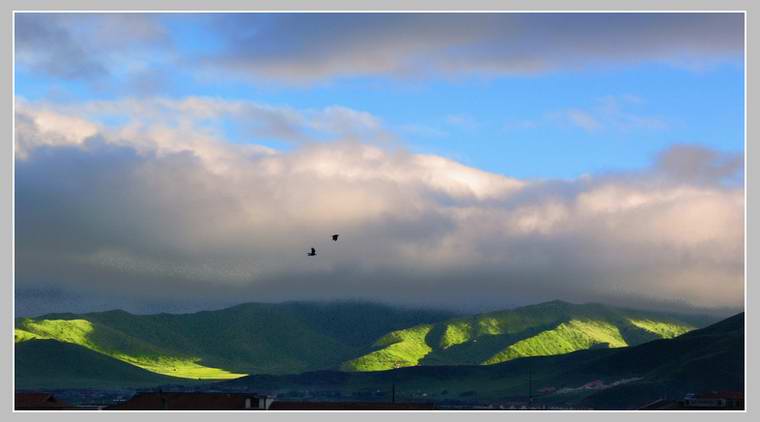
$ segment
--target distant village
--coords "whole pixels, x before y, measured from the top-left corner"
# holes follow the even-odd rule
[[[425,401],[423,396],[413,400],[397,401],[394,397],[389,400],[382,400],[382,394],[371,396],[355,394],[348,398],[341,396],[340,392],[325,391],[308,394],[288,394],[273,396],[251,393],[211,391],[164,391],[159,389],[151,391],[123,391],[67,390],[60,392],[37,392],[29,391],[15,392],[15,409],[19,411],[63,410],[76,411],[98,410],[107,411],[156,410],[181,411],[185,410],[272,411],[292,411],[303,410],[326,411],[351,410],[401,411],[468,410],[584,410],[583,408],[535,403],[532,397],[509,399],[487,404],[463,400]],[[720,392],[690,393],[679,399],[659,399],[641,406],[639,410],[744,410],[744,394],[737,392],[725,391]]]

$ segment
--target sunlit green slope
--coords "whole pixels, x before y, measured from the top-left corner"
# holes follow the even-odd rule
[[[450,318],[452,314],[448,312],[406,310],[365,303],[286,303],[282,304],[246,304],[222,310],[182,314],[135,315],[122,311],[114,311],[84,314],[51,314],[36,318],[21,318],[16,320],[15,340],[18,344],[34,339],[50,339],[77,345],[159,374],[192,379],[228,379],[247,374],[270,373],[291,373],[324,368],[336,368],[344,361],[354,357],[380,337],[390,332],[423,323]]]
[[[340,368],[350,371],[370,371],[379,368],[396,368],[417,365],[422,358],[433,350],[425,343],[425,338],[433,327],[429,323],[392,332],[377,340],[373,345],[377,350],[348,361],[343,364]]]
[[[367,303],[313,303],[247,304],[221,310],[184,314],[135,315],[122,311],[114,311],[83,314],[52,314],[34,318],[20,318],[16,320],[15,338],[17,345],[44,339],[76,345],[154,373],[186,379],[231,379],[247,374],[282,374],[324,369],[340,369],[344,371],[372,371],[411,366],[492,364],[527,356],[563,354],[578,350],[636,345],[654,339],[672,337],[708,323],[686,317],[634,311],[592,304],[577,305],[556,301],[510,310],[463,317],[446,312],[399,309]]]
[[[377,340],[366,353],[343,364],[342,369],[352,371],[370,371],[417,365],[495,364],[520,357],[556,355],[585,349],[622,347],[640,344],[654,339],[674,337],[704,325],[708,322],[695,318],[629,310],[595,304],[577,305],[559,301],[555,301],[516,309],[453,319],[435,324],[421,325],[398,331]]]
[[[48,339],[78,345],[153,372],[176,377],[202,379],[228,379],[246,375],[203,365],[200,357],[174,350],[162,348],[98,322],[94,322],[84,319],[44,319],[37,321],[30,319],[18,320],[15,336],[17,342],[32,339]]]
[[[430,402],[447,401],[489,404],[505,400],[526,401],[530,392],[536,406],[553,405],[603,409],[634,409],[663,397],[679,398],[688,393],[715,391],[742,391],[744,383],[744,317],[742,313],[705,328],[695,330],[675,338],[656,340],[636,346],[585,350],[557,355],[514,359],[494,365],[416,366],[384,371],[358,372],[319,371],[293,375],[244,377],[215,384],[215,388],[237,390],[244,388],[269,394],[285,394],[308,391],[312,393],[319,391],[378,400],[390,400],[393,393],[398,401],[423,400]],[[584,388],[588,383],[601,383],[605,388]]]

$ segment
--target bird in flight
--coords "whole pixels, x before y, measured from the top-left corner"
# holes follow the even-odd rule
[[[335,241],[337,241],[339,236],[339,234],[333,234],[332,236],[332,240]]]
[[[308,255],[306,256],[316,256],[316,252],[315,248],[312,247],[310,252],[306,254]]]

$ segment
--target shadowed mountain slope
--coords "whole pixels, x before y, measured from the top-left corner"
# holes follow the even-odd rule
[[[388,397],[391,386],[395,385],[396,395],[399,400],[418,399],[438,401],[456,400],[473,402],[526,401],[531,390],[535,404],[574,406],[607,409],[632,409],[662,397],[679,398],[690,392],[731,390],[743,391],[744,314],[742,313],[710,326],[670,339],[662,339],[627,348],[584,350],[561,355],[520,358],[497,364],[484,366],[421,366],[371,372],[353,372],[321,371],[293,375],[273,376],[269,375],[251,376],[215,384],[217,388],[275,393],[327,391],[362,397]]]
[[[427,322],[450,318],[451,312],[401,309],[366,303],[298,303],[266,304],[252,303],[221,310],[184,314],[135,315],[122,311],[114,311],[83,314],[50,314],[35,318],[17,318],[15,334],[17,344],[33,339],[52,339],[81,346],[157,373],[188,378],[216,379],[233,378],[249,373],[290,373],[338,366],[343,360],[352,358],[378,338],[391,331]]]
[[[383,370],[407,366],[430,365],[494,364],[521,357],[554,355],[595,348],[622,347],[639,344],[656,339],[673,337],[712,322],[708,318],[631,310],[596,304],[578,305],[560,301],[553,301],[514,309],[456,318],[433,324],[424,324],[393,332],[375,341],[365,354],[342,364],[341,369],[351,371]]]
[[[443,311],[401,309],[366,303],[319,303],[245,304],[226,309],[185,314],[134,315],[123,311],[114,311],[83,314],[51,314],[34,318],[20,318],[16,320],[15,338],[18,345],[37,339],[48,339],[76,345],[152,372],[179,378],[215,380],[237,378],[247,374],[284,374],[318,370],[372,371],[411,366],[496,364],[527,356],[558,355],[580,350],[636,345],[654,339],[671,337],[705,325],[706,318],[630,310],[595,304],[579,305],[554,301],[510,310],[462,317]]]
[[[126,363],[78,345],[51,340],[31,340],[16,345],[15,356],[15,376],[17,389],[51,388],[99,388],[122,387],[146,387],[188,381],[161,375]]]

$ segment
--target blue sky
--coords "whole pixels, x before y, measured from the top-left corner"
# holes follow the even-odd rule
[[[650,164],[658,152],[673,144],[696,144],[727,152],[743,152],[743,58],[738,50],[717,54],[712,51],[688,58],[696,63],[670,63],[660,58],[621,63],[612,62],[576,68],[554,69],[525,74],[480,74],[474,72],[452,75],[429,73],[425,75],[350,74],[296,82],[227,74],[217,69],[199,71],[191,62],[197,57],[221,54],[226,44],[212,15],[154,15],[151,23],[161,28],[173,51],[142,45],[133,50],[155,85],[145,90],[132,90],[136,77],[114,66],[106,80],[65,79],[51,75],[20,60],[16,67],[16,94],[30,100],[78,101],[157,95],[176,98],[205,96],[304,109],[318,109],[336,105],[370,113],[414,151],[442,155],[485,170],[522,178],[572,178],[589,173],[640,168]],[[283,150],[293,145],[277,139],[253,138],[236,130],[234,122],[224,122],[230,142],[263,144]]]
[[[744,16],[736,13],[478,14],[25,14],[15,15],[16,164],[16,304],[20,314],[122,308],[139,312],[206,309],[249,301],[351,299],[473,310],[498,309],[556,299],[671,310],[737,311],[744,303],[744,61]],[[318,259],[305,259],[310,246],[319,250]],[[336,245],[327,234],[342,234]]]

